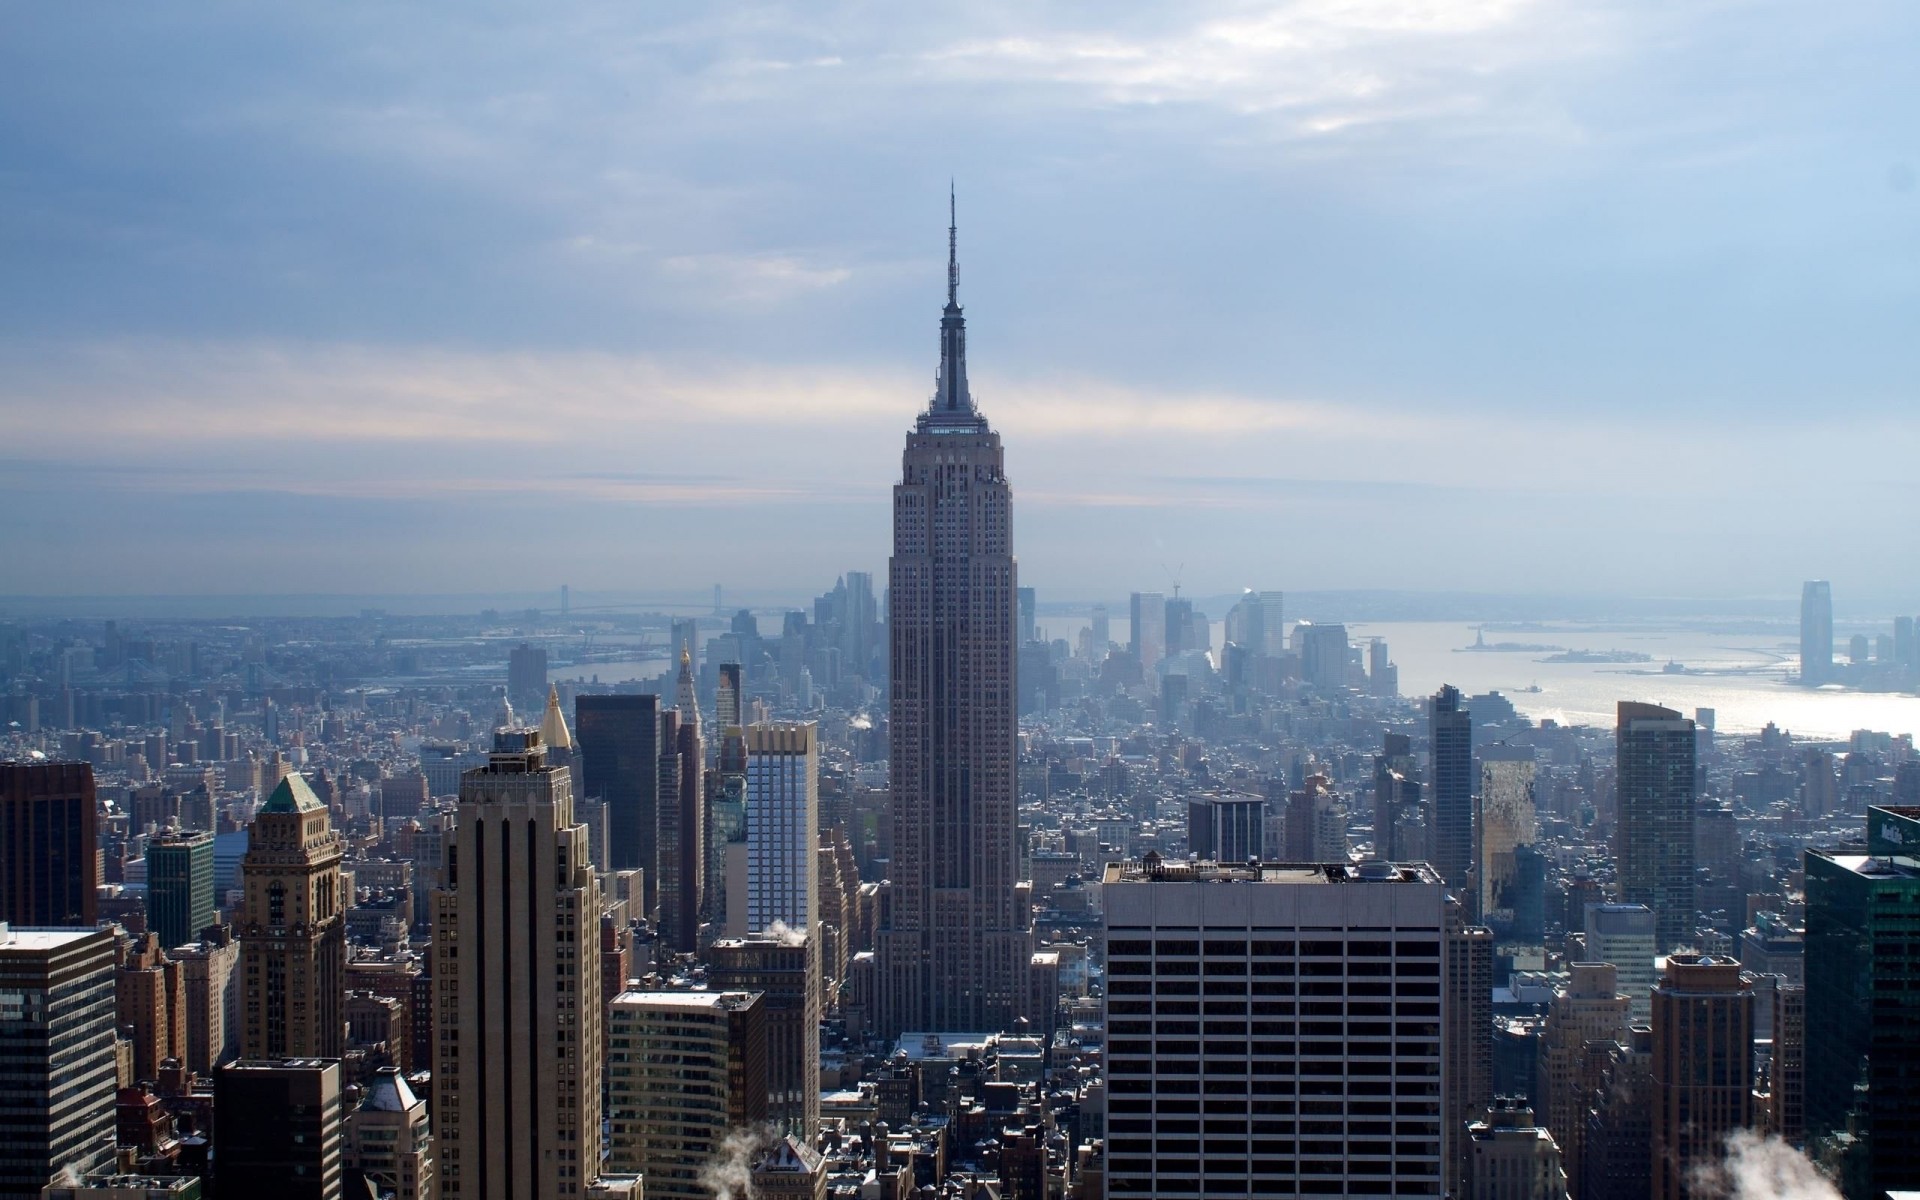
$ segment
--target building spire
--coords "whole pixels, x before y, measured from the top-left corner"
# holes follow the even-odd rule
[[[929,412],[923,419],[952,423],[956,421],[969,428],[979,421],[967,383],[965,356],[965,321],[957,297],[959,275],[957,257],[957,205],[954,187],[950,179],[950,202],[948,296],[941,323],[941,355],[936,390]]]

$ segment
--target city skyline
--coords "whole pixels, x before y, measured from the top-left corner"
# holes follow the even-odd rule
[[[158,15],[114,21],[49,10],[9,12],[4,107],[36,118],[0,126],[11,176],[0,409],[12,435],[0,482],[16,515],[0,550],[36,562],[35,590],[318,591],[350,575],[374,592],[462,591],[485,585],[469,545],[483,533],[524,543],[531,573],[604,590],[666,576],[792,588],[827,561],[877,566],[886,528],[871,506],[904,396],[927,391],[912,300],[938,270],[937,195],[957,174],[993,353],[974,382],[1012,440],[1011,473],[1048,478],[1024,497],[1028,581],[1043,590],[1124,595],[1162,559],[1186,562],[1192,591],[1228,591],[1245,556],[1289,562],[1279,586],[1615,589],[1672,595],[1781,594],[1801,579],[1843,576],[1831,531],[1902,498],[1914,437],[1899,420],[1915,291],[1905,253],[1915,170],[1892,118],[1913,91],[1895,69],[1915,15],[1880,3],[1819,17],[1777,9],[1729,48],[1711,17],[1630,5],[1576,21],[1546,2],[1430,8],[1379,0],[1358,6],[903,17],[887,23],[687,14],[639,31],[598,7],[562,8],[531,28],[503,15],[394,17],[395,43],[441,49],[370,55],[383,29],[342,14]],[[1648,559],[1632,531],[1680,509],[1694,530],[1690,555]],[[1847,564],[1858,596],[1905,585],[1892,562]],[[1444,552],[1401,529],[1414,509],[1459,534]],[[1114,562],[1100,532],[1119,520],[1135,531],[1139,565]],[[771,505],[821,531],[808,541],[781,538],[758,516]],[[196,530],[185,542],[141,536],[145,522]],[[937,113],[949,138],[911,137]]]

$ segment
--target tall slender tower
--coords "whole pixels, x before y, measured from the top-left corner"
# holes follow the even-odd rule
[[[1469,889],[1474,861],[1472,724],[1458,688],[1446,684],[1432,698],[1430,719],[1434,821],[1434,864],[1445,880],[1471,908],[1477,908]]]
[[[1654,912],[1657,954],[1692,942],[1696,920],[1694,834],[1696,787],[1696,724],[1673,710],[1646,703],[1620,701],[1617,707],[1617,806],[1616,855],[1621,900],[1646,905]]]
[[[487,766],[463,773],[457,825],[446,833],[444,885],[435,895],[433,942],[438,1041],[433,1110],[443,1196],[451,1200],[550,1200],[583,1195],[596,1174],[601,1123],[602,1003],[598,947],[599,889],[587,855],[587,830],[574,819],[570,771],[548,765],[536,730],[498,731]]]
[[[1021,903],[1016,850],[1016,569],[1011,542],[1011,497],[1000,439],[973,405],[966,378],[964,318],[957,297],[956,229],[950,224],[949,295],[941,323],[941,357],[935,395],[906,439],[901,482],[894,487],[894,539],[889,578],[891,812],[893,820],[891,916],[878,938],[879,1025],[888,1037],[906,1030],[1001,1030],[1026,1013],[1031,963],[1031,915]]]
[[[1828,681],[1833,676],[1833,647],[1831,587],[1829,581],[1809,581],[1804,583],[1801,610],[1800,654],[1801,682],[1808,686],[1817,686]]]
[[[332,828],[328,810],[301,775],[290,774],[282,778],[252,824],[241,872],[244,895],[238,924],[241,943],[242,1056],[249,1059],[339,1058],[344,1051],[345,1029],[346,908],[341,870],[344,845]]]

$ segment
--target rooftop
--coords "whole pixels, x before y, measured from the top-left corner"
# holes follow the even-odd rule
[[[701,991],[624,991],[615,997],[611,1003],[614,1008],[679,1009],[698,1011],[743,1008],[762,993],[737,991],[723,992]]]
[[[1425,863],[1401,864],[1376,861],[1301,864],[1275,863],[1222,863],[1210,861],[1168,861],[1151,854],[1140,860],[1107,864],[1104,883],[1176,882],[1250,882],[1303,885],[1312,884],[1391,883],[1440,884],[1440,878]]]
[[[17,928],[0,921],[0,948],[31,951],[58,949],[99,936],[102,931],[94,928]]]

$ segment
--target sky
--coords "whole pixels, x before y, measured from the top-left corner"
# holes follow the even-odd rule
[[[456,593],[543,588],[821,590],[846,568],[883,571],[902,437],[934,386],[950,179],[955,184],[974,397],[1006,441],[1022,581],[1053,597],[1280,587],[1789,598],[1804,578],[1833,578],[1837,606],[1920,607],[1909,549],[1920,438],[1913,418],[1920,349],[1920,8],[1905,2],[1562,3],[1558,0],[1297,0],[1291,3],[0,5],[0,594]]]

